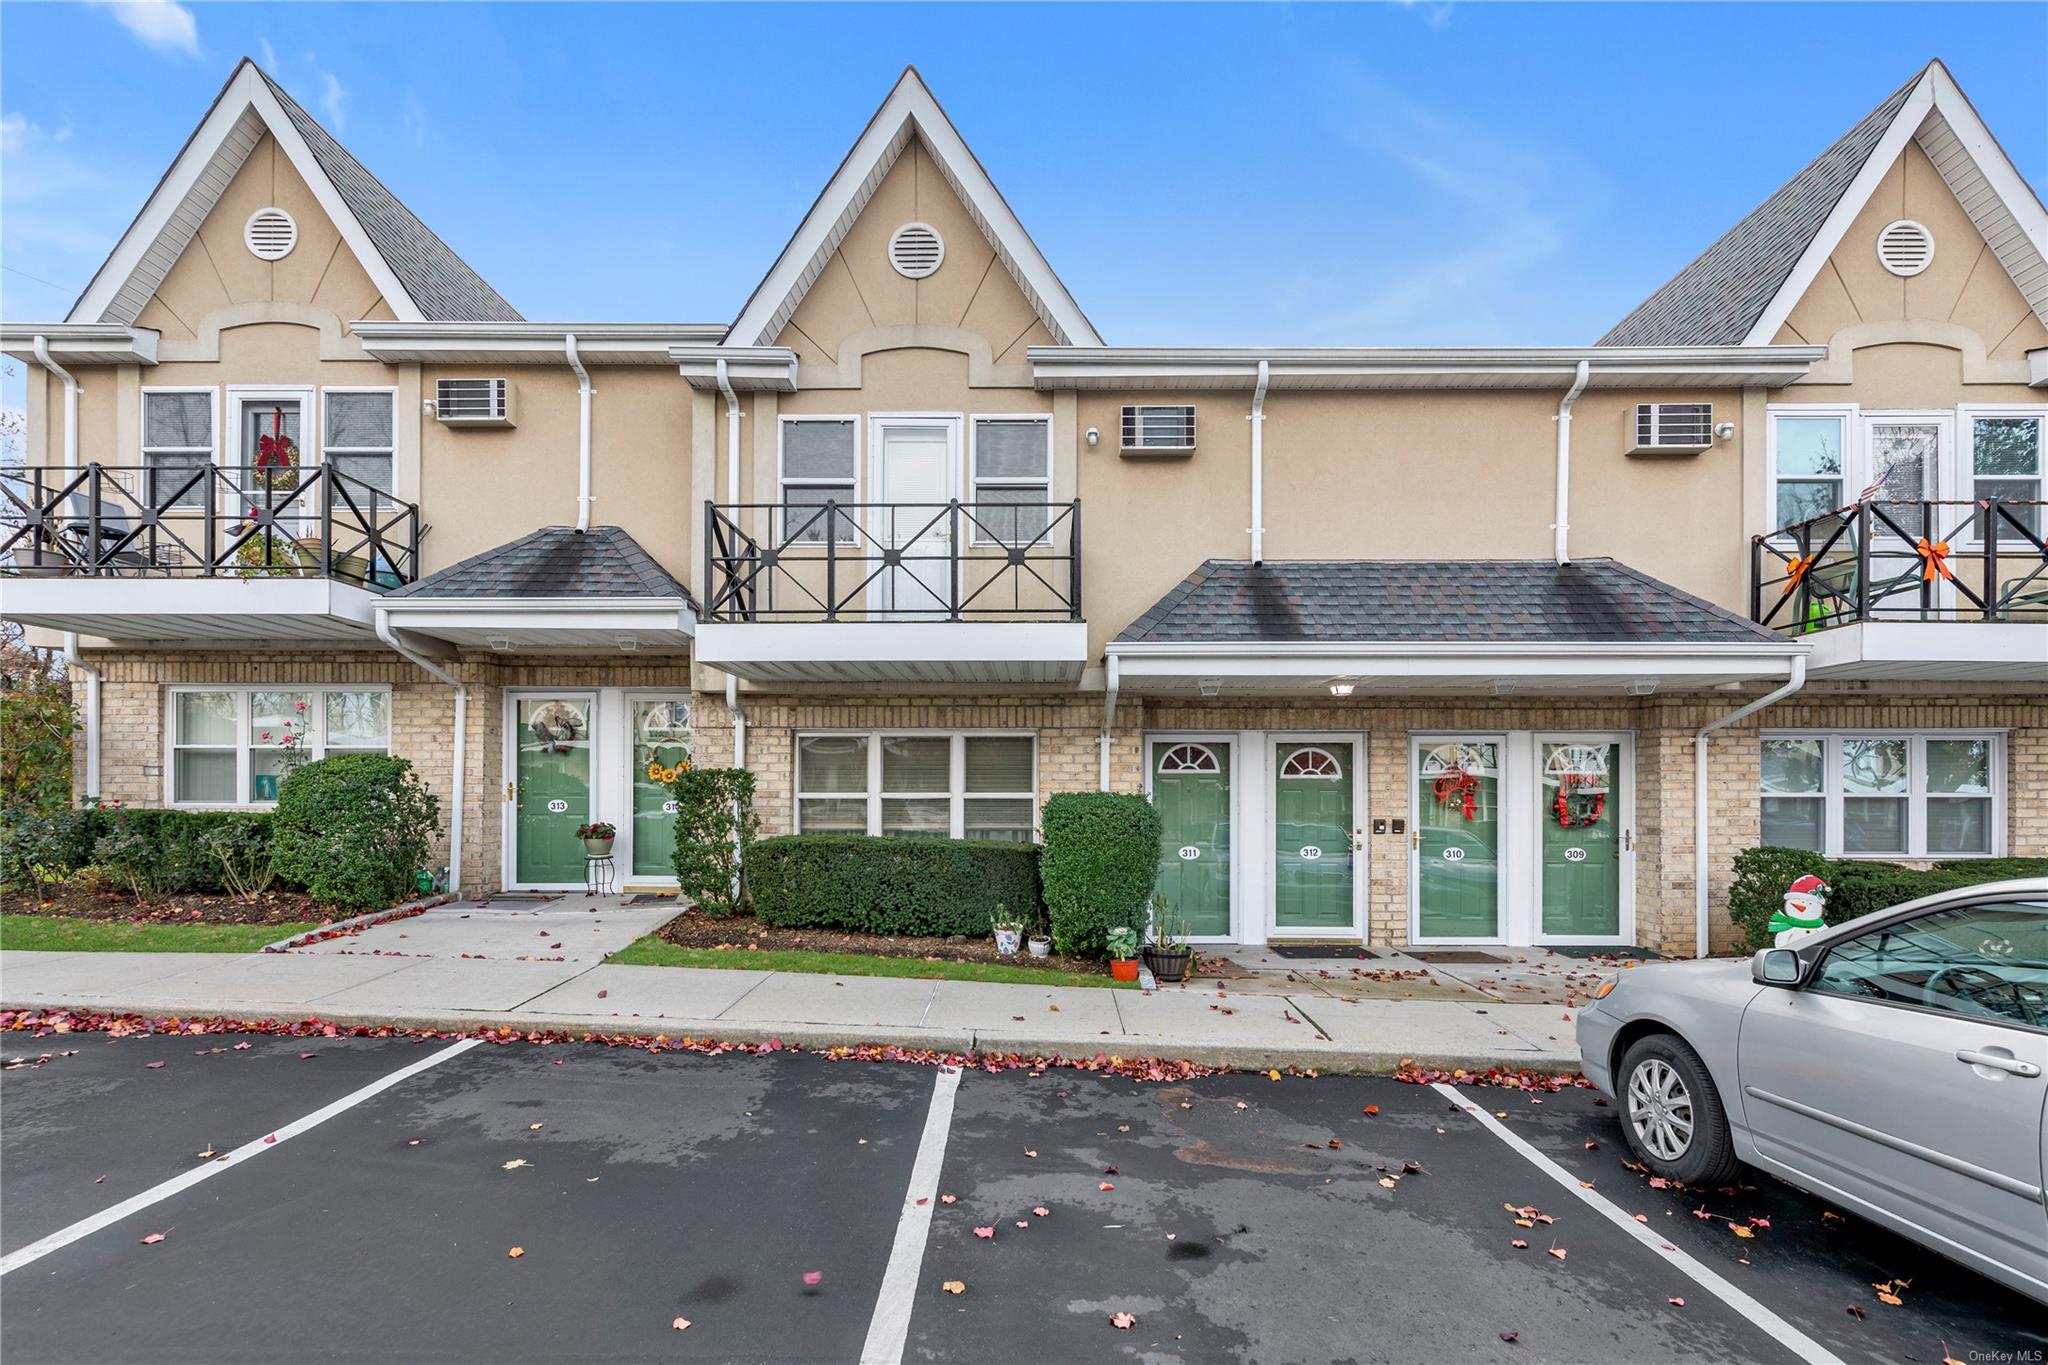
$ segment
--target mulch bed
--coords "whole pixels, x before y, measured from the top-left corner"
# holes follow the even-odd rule
[[[768,926],[752,917],[707,917],[690,910],[669,921],[657,932],[664,940],[683,947],[810,951],[964,963],[992,963],[1062,972],[1107,975],[1107,968],[1099,961],[1055,954],[1037,959],[1022,951],[1010,957],[1000,956],[991,937],[941,937],[890,936],[831,929],[791,929]]]
[[[267,892],[252,904],[228,895],[203,893],[176,894],[143,903],[126,891],[91,889],[68,883],[45,885],[41,900],[11,891],[0,896],[0,907],[5,913],[135,923],[273,924],[324,922],[335,916],[331,910],[307,894],[295,892]]]

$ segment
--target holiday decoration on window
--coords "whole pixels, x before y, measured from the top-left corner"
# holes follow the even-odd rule
[[[289,492],[297,488],[299,452],[295,442],[283,432],[284,413],[281,406],[273,409],[271,433],[259,436],[255,461],[255,487],[274,492]]]
[[[583,714],[574,707],[557,701],[542,707],[531,719],[529,726],[542,752],[567,753],[574,743],[584,737],[587,726]]]
[[[1566,773],[1560,776],[1557,795],[1551,807],[1561,827],[1588,826],[1597,823],[1604,811],[1607,795],[1605,787],[1594,787],[1601,779],[1592,774]]]
[[[1468,821],[1475,820],[1477,811],[1476,800],[1479,788],[1479,779],[1477,775],[1462,768],[1456,768],[1435,779],[1432,790],[1435,801],[1439,807],[1457,806],[1463,818]]]

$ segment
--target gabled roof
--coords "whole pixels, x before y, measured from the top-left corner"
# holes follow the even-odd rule
[[[1444,643],[1675,645],[1783,643],[1774,632],[1612,559],[1594,558],[1560,565],[1548,560],[1446,561],[1206,561],[1117,636],[1115,644]]]
[[[246,56],[238,65],[145,204],[71,310],[68,322],[133,323],[266,131],[275,138],[397,317],[404,321],[517,321],[521,315]]]
[[[550,526],[469,557],[385,595],[384,602],[407,599],[680,599],[696,610],[690,592],[623,529],[613,526],[594,526],[584,533],[565,526]]]
[[[725,340],[737,346],[767,346],[773,343],[911,138],[920,137],[941,173],[976,222],[1042,322],[1061,345],[1101,345],[1101,339],[913,67],[906,68],[747,302]]]
[[[1910,139],[1917,138],[2037,315],[2048,323],[2048,214],[1939,60],[1932,61],[1601,338],[1600,346],[1768,344]]]

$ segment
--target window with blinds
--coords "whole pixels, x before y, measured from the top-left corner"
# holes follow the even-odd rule
[[[1051,493],[1051,424],[1047,417],[982,417],[973,421],[973,543],[1030,546],[1045,534],[1049,524]]]
[[[797,823],[801,833],[839,833],[1030,842],[1036,838],[1036,740],[1031,734],[893,733],[799,735],[797,743]]]

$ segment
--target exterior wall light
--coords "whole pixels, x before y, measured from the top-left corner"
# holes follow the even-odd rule
[[[1355,685],[1347,681],[1334,682],[1329,685],[1329,691],[1334,697],[1343,698],[1352,695]]]

